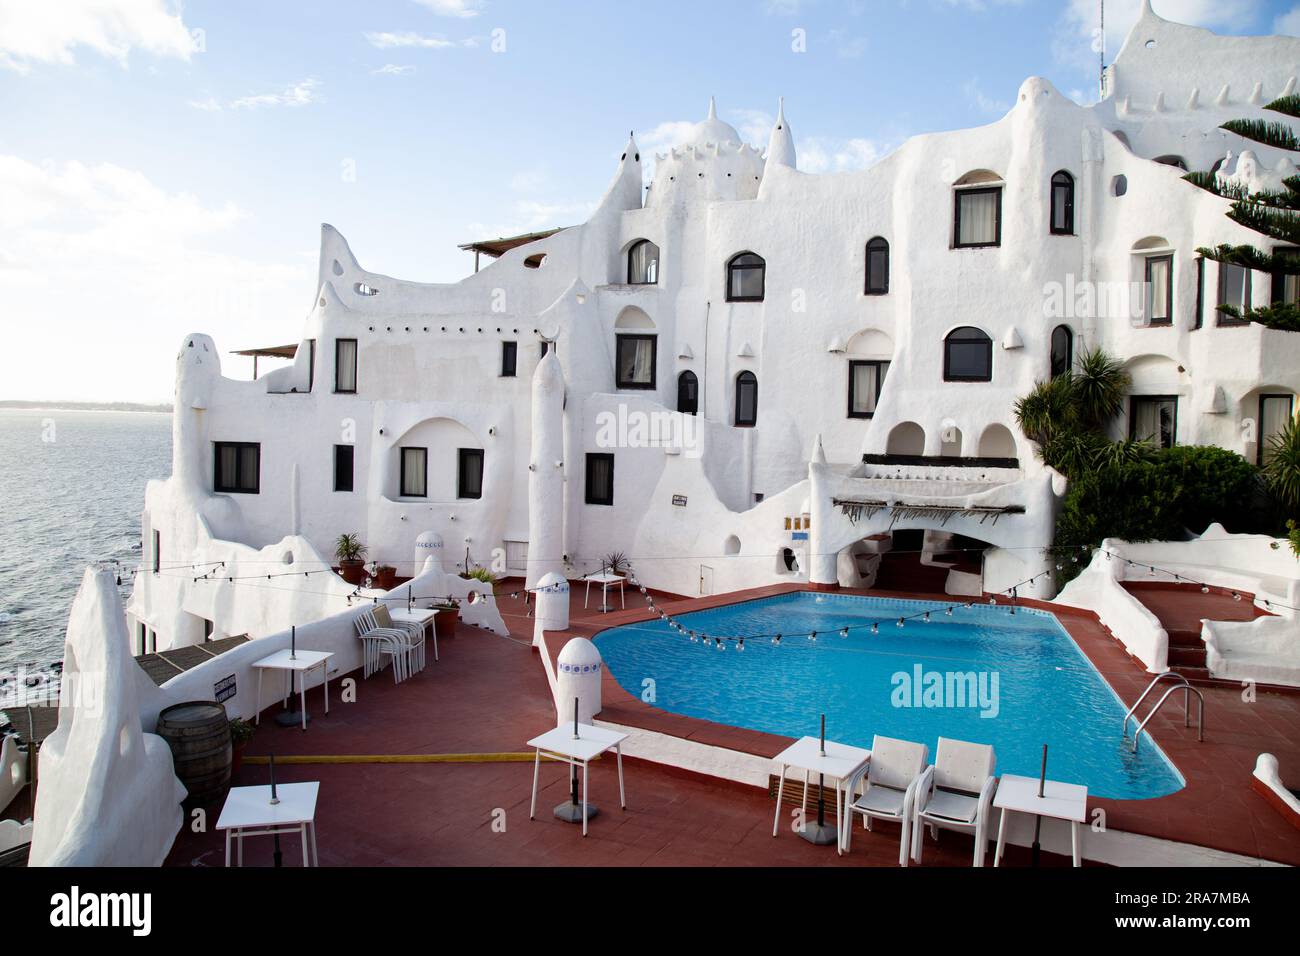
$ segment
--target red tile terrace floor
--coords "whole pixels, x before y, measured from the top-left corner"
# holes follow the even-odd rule
[[[880,823],[872,834],[856,829],[852,855],[839,858],[831,847],[813,847],[786,830],[771,837],[773,800],[761,790],[625,757],[628,810],[619,811],[614,761],[605,758],[591,766],[591,796],[603,812],[592,820],[588,839],[549,812],[568,795],[567,767],[543,764],[537,821],[527,820],[533,766],[531,758],[469,762],[354,762],[277,765],[277,780],[322,782],[317,818],[321,865],[591,865],[736,866],[897,865],[897,828]],[[313,719],[306,733],[265,719],[248,747],[249,756],[492,755],[524,753],[525,741],[554,725],[554,711],[541,663],[529,646],[533,622],[506,582],[497,588],[512,640],[462,625],[424,672],[396,687],[386,671],[365,682],[357,676],[358,701],[342,703],[337,679],[331,682],[331,714],[322,715],[319,691],[307,700]],[[1233,689],[1214,687],[1207,692],[1207,742],[1197,744],[1172,705],[1151,723],[1155,737],[1188,780],[1186,789],[1153,801],[1094,801],[1106,809],[1110,827],[1300,864],[1300,834],[1248,787],[1255,758],[1264,749],[1278,755],[1284,775],[1300,769],[1300,695],[1261,693],[1257,704],[1245,705]],[[607,677],[601,720],[649,729],[770,757],[789,743],[789,739],[672,715],[640,703]],[[1089,657],[1126,701],[1134,700],[1148,681],[1142,670],[1091,615],[1052,607]],[[648,618],[639,600],[627,611],[605,615],[582,609],[582,595],[574,589],[570,632],[549,636],[552,655],[566,638]],[[169,865],[221,866],[225,843],[218,833],[182,830],[167,861]],[[945,831],[937,844],[927,838],[925,866],[970,866],[971,838]],[[677,613],[796,589],[787,586],[693,600],[657,593],[657,604]],[[245,846],[246,865],[270,865],[271,840],[254,837]],[[235,776],[236,786],[267,782],[267,766],[247,762]],[[298,866],[302,854],[295,837],[283,837],[285,863]],[[1008,846],[1005,865],[1028,863],[1028,850]],[[1046,855],[1047,865],[1066,865],[1068,859]]]

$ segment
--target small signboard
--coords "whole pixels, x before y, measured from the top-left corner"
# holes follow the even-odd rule
[[[807,541],[809,536],[807,532],[793,532],[791,536],[793,541]]]
[[[680,507],[687,507],[687,496],[683,495],[673,495],[672,502],[673,506]]]
[[[214,697],[216,702],[220,703],[235,696],[237,692],[236,687],[236,675],[232,674],[214,684]]]

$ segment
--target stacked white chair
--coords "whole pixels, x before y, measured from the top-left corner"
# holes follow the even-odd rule
[[[377,626],[380,630],[395,629],[404,631],[407,648],[407,675],[423,670],[425,666],[425,638],[426,628],[424,624],[412,622],[394,622],[386,605],[381,603],[373,608],[372,613]]]
[[[385,629],[379,628],[370,610],[365,610],[356,618],[354,623],[358,636],[363,642],[364,677],[368,677],[383,667],[383,657],[387,656],[391,659],[394,682],[398,683],[407,677],[405,663],[408,653],[408,645],[406,632],[395,628]]]
[[[994,747],[990,746],[939,737],[935,764],[925,770],[918,788],[912,839],[912,860],[921,863],[924,829],[928,825],[935,839],[942,828],[974,833],[974,866],[982,868],[987,846],[991,805],[996,787]]]
[[[928,747],[924,744],[878,736],[874,736],[869,763],[848,781],[848,812],[844,823],[843,846],[845,852],[850,851],[854,816],[861,815],[866,830],[872,830],[872,819],[891,820],[901,825],[899,864],[906,867],[910,848],[910,836],[917,795],[928,760]],[[859,785],[866,781],[862,794],[855,796]]]

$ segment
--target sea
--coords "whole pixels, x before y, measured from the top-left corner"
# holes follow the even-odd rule
[[[70,606],[88,564],[121,569],[123,603],[129,600],[132,574],[141,559],[141,514],[147,480],[167,477],[171,470],[171,417],[168,413],[47,409],[0,409],[0,706],[14,703],[26,685],[28,698],[47,678],[57,684]]]

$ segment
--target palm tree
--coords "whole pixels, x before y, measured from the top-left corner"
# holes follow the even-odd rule
[[[1101,431],[1122,411],[1132,381],[1122,363],[1099,348],[1092,348],[1081,355],[1071,376],[1071,390],[1076,411],[1081,421],[1091,428]]]
[[[1280,432],[1269,439],[1269,451],[1262,469],[1266,483],[1274,496],[1289,511],[1300,509],[1300,423],[1294,417]]]

